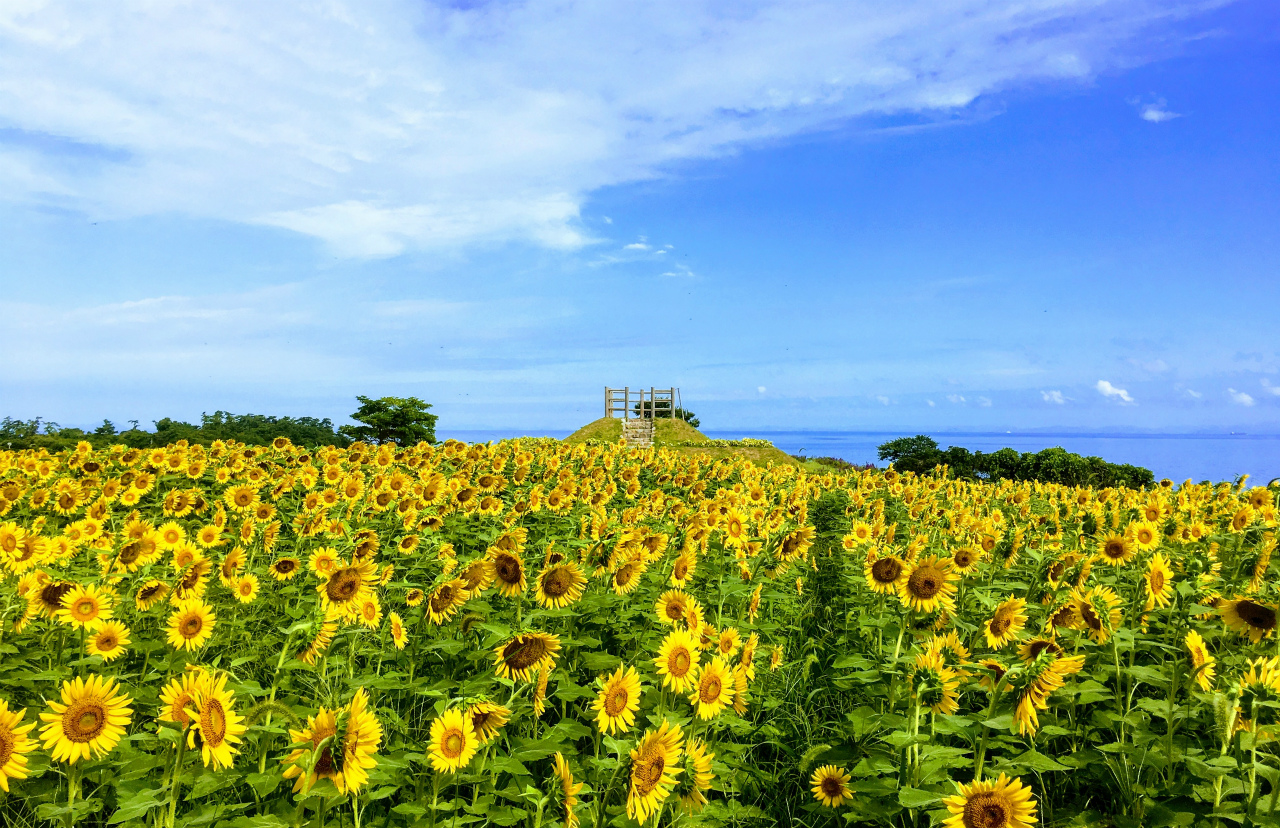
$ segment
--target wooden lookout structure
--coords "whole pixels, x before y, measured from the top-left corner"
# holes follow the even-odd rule
[[[605,387],[605,417],[610,418],[620,415],[624,420],[633,418],[650,419],[657,417],[672,417],[677,408],[682,408],[679,388],[643,388],[631,389],[630,387],[616,388]]]
[[[605,387],[605,418],[620,417],[623,421],[623,436],[627,446],[648,447],[653,443],[655,417],[673,417],[677,409],[682,408],[679,388],[613,388]]]

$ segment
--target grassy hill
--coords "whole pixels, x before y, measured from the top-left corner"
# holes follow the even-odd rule
[[[682,453],[701,453],[716,458],[743,457],[761,465],[771,462],[793,465],[803,465],[793,457],[772,446],[676,446],[671,443],[691,441],[708,441],[708,437],[684,421],[673,419],[657,419],[655,430],[655,445]],[[622,419],[605,417],[587,424],[564,439],[566,443],[579,443],[593,439],[615,442],[622,437]]]

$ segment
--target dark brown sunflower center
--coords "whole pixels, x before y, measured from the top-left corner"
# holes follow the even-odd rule
[[[80,701],[70,706],[62,715],[63,735],[72,742],[82,743],[89,742],[98,736],[106,726],[107,713],[101,702],[90,699]]]
[[[1275,610],[1250,600],[1243,600],[1237,603],[1236,612],[1251,627],[1261,630],[1270,630],[1276,627],[1277,618]]]
[[[989,628],[992,633],[997,636],[1001,636],[1012,627],[1014,619],[1012,610],[1003,607],[998,609],[994,616],[989,623]]]
[[[1103,554],[1107,557],[1113,559],[1121,559],[1125,557],[1125,546],[1122,540],[1112,539],[1107,541],[1103,549]]]
[[[276,567],[277,572],[281,574],[289,574],[295,571],[298,563],[290,559],[286,559],[277,562]]]
[[[1165,584],[1165,577],[1163,571],[1157,569],[1150,572],[1150,583],[1151,591],[1158,594],[1163,591]]]
[[[498,578],[506,584],[518,584],[522,575],[522,568],[520,563],[513,555],[503,553],[494,560],[495,572]]]
[[[838,777],[828,776],[821,781],[821,788],[824,795],[829,798],[833,799],[842,797],[844,793],[844,786]]]
[[[185,638],[192,638],[200,632],[203,626],[203,620],[197,615],[189,615],[182,620],[180,627],[180,634]]]
[[[517,670],[527,669],[540,662],[546,654],[547,650],[546,642],[537,637],[518,637],[511,642],[503,649],[503,660],[511,668]]]
[[[68,592],[73,588],[72,584],[64,582],[59,582],[47,585],[43,587],[40,593],[40,600],[44,607],[52,611],[58,610],[61,606],[61,602]]]
[[[615,585],[624,586],[630,583],[638,568],[638,564],[633,561],[625,564],[618,569],[614,577]]]
[[[337,571],[333,574],[326,585],[326,595],[331,602],[342,603],[349,601],[358,593],[361,581],[358,571],[352,568],[348,568]]]
[[[1085,603],[1080,606],[1080,614],[1082,619],[1089,628],[1093,630],[1102,630],[1102,624],[1101,620],[1094,610],[1091,604]]]
[[[0,730],[0,768],[4,767],[12,757],[14,752],[14,739],[12,733],[7,730]]]
[[[643,757],[636,761],[633,771],[633,778],[637,792],[641,796],[646,795],[655,789],[661,782],[665,768],[665,759],[661,754],[652,756]]]
[[[449,731],[441,741],[441,748],[446,757],[450,759],[455,759],[461,755],[465,746],[465,737],[461,731],[455,729]]]
[[[1033,660],[1039,656],[1044,651],[1048,650],[1057,655],[1061,655],[1063,651],[1056,643],[1045,639],[1038,639],[1029,643],[1028,648],[1028,657]]]
[[[943,573],[933,566],[925,565],[914,570],[908,580],[908,588],[912,595],[921,599],[931,599],[941,591],[943,582]]]
[[[555,567],[549,571],[543,580],[543,590],[546,595],[552,598],[560,598],[570,591],[573,583],[572,575],[567,567]]]
[[[961,549],[955,554],[954,559],[957,565],[961,567],[967,567],[974,561],[974,552],[969,549]]]
[[[114,633],[108,632],[104,632],[98,635],[96,645],[98,649],[109,651],[115,649],[118,644],[118,638]]]
[[[892,558],[884,558],[876,561],[872,566],[871,572],[874,580],[881,584],[894,583],[901,575],[903,568],[900,562]]]
[[[682,648],[672,651],[668,659],[668,666],[671,674],[677,677],[682,677],[688,673],[692,663],[691,655],[688,650]]]
[[[666,617],[672,620],[680,620],[684,618],[686,608],[681,600],[671,600],[667,602],[665,610]]]
[[[708,673],[706,677],[700,682],[699,689],[699,698],[702,703],[713,703],[719,699],[722,693],[723,686],[721,680],[718,675]]]
[[[1009,809],[1003,799],[990,792],[983,792],[969,798],[965,805],[962,817],[962,823],[965,828],[1005,828],[1010,825],[1010,816]]]

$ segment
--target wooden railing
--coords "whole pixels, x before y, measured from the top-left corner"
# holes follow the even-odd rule
[[[680,389],[676,388],[613,388],[605,387],[605,417],[614,417],[620,414],[623,419],[639,418],[650,419],[656,417],[672,417],[677,408],[681,408]]]

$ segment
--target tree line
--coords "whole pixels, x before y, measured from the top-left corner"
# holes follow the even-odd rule
[[[1075,454],[1060,447],[1047,448],[1038,452],[1020,452],[1009,447],[988,453],[952,446],[942,450],[936,441],[924,434],[887,441],[878,447],[878,459],[891,461],[895,469],[923,474],[940,465],[948,466],[953,477],[965,479],[989,481],[1004,479],[1019,481],[1035,481],[1075,486],[1142,488],[1154,484],[1154,474],[1148,469],[1134,465],[1109,463],[1098,457]]]
[[[6,416],[0,422],[0,448],[15,450],[43,448],[51,452],[69,449],[84,440],[97,447],[113,444],[123,444],[136,448],[162,447],[184,439],[191,444],[208,445],[217,440],[241,442],[250,445],[267,445],[278,437],[285,437],[296,445],[311,447],[323,445],[347,446],[354,442],[412,445],[422,442],[434,443],[437,415],[429,413],[431,405],[415,397],[373,397],[357,396],[360,406],[350,417],[356,424],[335,427],[330,418],[235,414],[222,410],[202,414],[198,424],[166,417],[153,421],[154,431],[140,429],[138,420],[129,420],[129,428],[121,430],[107,418],[94,430],[63,426],[39,417],[27,421]]]

